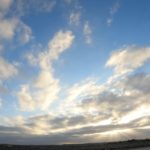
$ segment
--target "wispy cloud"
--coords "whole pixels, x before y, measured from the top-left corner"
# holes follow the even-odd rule
[[[110,58],[107,62],[106,66],[113,67],[115,72],[115,74],[119,74],[120,75],[125,74],[131,72],[140,67],[148,60],[150,59],[150,50],[149,46],[148,48],[142,48],[134,46],[128,46],[130,47],[126,47],[119,50],[113,53],[112,54]]]
[[[22,0],[0,0],[0,90],[0,110],[5,111],[0,116],[0,142],[6,142],[6,136],[8,143],[23,144],[54,144],[95,142],[113,140],[115,134],[116,140],[120,140],[124,139],[124,135],[130,138],[145,138],[149,137],[150,121],[150,76],[148,71],[143,73],[138,70],[146,64],[150,59],[150,47],[131,46],[123,47],[114,50],[106,61],[106,54],[104,51],[106,63],[100,60],[98,61],[105,65],[106,74],[105,79],[101,81],[101,73],[96,79],[88,75],[82,79],[73,71],[75,80],[68,83],[64,83],[65,80],[70,81],[70,76],[66,79],[59,78],[57,62],[62,54],[68,51],[75,42],[75,45],[72,50],[73,56],[69,55],[64,56],[69,60],[65,67],[69,67],[73,65],[78,67],[77,73],[79,74],[81,61],[86,56],[85,51],[79,51],[82,57],[78,57],[76,62],[71,58],[76,54],[76,50],[83,48],[82,43],[78,45],[74,39],[82,34],[87,45],[92,43],[93,28],[95,32],[94,22],[86,21],[81,19],[81,7],[77,1],[68,0],[64,0],[68,5],[71,12],[65,26],[72,28],[74,24],[80,31],[73,30],[73,32],[65,27],[59,26],[53,28],[53,23],[49,19],[42,22],[48,29],[52,27],[52,32],[46,33],[42,25],[31,23],[36,29],[32,29],[27,23],[29,17],[28,13],[50,12],[55,6],[57,1],[41,0],[32,0],[28,3]],[[107,22],[109,26],[113,23],[114,15],[118,12],[120,6],[120,1],[116,1],[110,10]],[[40,37],[37,41],[42,42],[37,44],[34,34],[39,26],[41,30],[37,35],[41,32],[44,36]],[[15,50],[8,47],[9,43],[16,46],[16,42],[21,47]],[[29,75],[25,79],[19,74],[22,70]],[[108,72],[112,68],[112,73],[107,78]],[[15,108],[12,109],[12,104],[15,104]],[[84,13],[82,13],[82,18],[85,18]],[[18,68],[21,63],[23,68]],[[64,74],[64,68],[62,68],[62,74]],[[10,106],[11,109],[5,114]],[[26,14],[25,19],[21,18]],[[54,15],[53,19],[58,17]],[[78,65],[75,63],[80,61]],[[57,28],[61,29],[56,31]],[[68,20],[70,25],[68,26]],[[93,63],[91,60],[89,63]]]
[[[22,16],[27,15],[34,12],[34,13],[47,12],[51,12],[55,6],[56,5],[56,1],[54,0],[43,0],[45,1],[41,0],[32,0],[28,1],[28,3],[24,1],[20,0],[16,0],[12,7],[14,7],[12,8],[16,11],[12,12],[17,16]]]
[[[19,39],[17,39],[21,42],[19,43],[25,44],[29,42],[33,37],[31,28],[27,25],[22,22],[19,22],[19,26],[17,30],[18,36]]]
[[[13,14],[13,10],[11,8],[14,3],[13,4],[13,0],[0,0],[0,45],[1,49],[0,64],[0,73],[1,71],[0,77],[0,81],[3,87],[4,87],[3,83],[11,80],[9,79],[15,76],[19,73],[19,69],[17,65],[11,60],[8,60],[8,58],[5,58],[5,53],[7,53],[8,52],[7,47],[8,49],[7,45],[9,45],[12,41],[16,41],[20,44],[29,42],[32,36],[32,31],[30,27],[23,22],[19,16],[15,16],[11,14]]]
[[[3,40],[4,41],[6,42],[12,40],[17,37],[18,42],[20,42],[24,44],[28,42],[31,38],[32,36],[32,32],[31,28],[22,21],[19,15],[17,16],[11,15],[7,15],[14,12],[11,9],[12,4],[13,6],[12,0],[5,0],[7,1],[1,0],[0,3],[1,3],[0,10],[0,38],[1,44]],[[7,31],[6,29],[7,27]]]
[[[110,26],[111,26],[112,22],[113,22],[114,16],[118,11],[120,7],[120,5],[119,1],[115,1],[117,2],[110,8],[109,17],[107,19],[107,25]]]
[[[69,23],[70,25],[74,25],[78,26],[80,22],[81,13],[79,11],[77,12],[72,12],[69,17]]]
[[[92,33],[92,29],[88,21],[86,22],[85,23],[83,29],[83,33],[85,37],[85,43],[90,44],[92,43],[92,36],[91,38]]]
[[[23,88],[18,93],[21,110],[30,111],[32,111],[36,109],[36,108],[44,110],[48,108],[53,101],[57,99],[59,93],[61,88],[59,84],[59,79],[55,78],[54,73],[53,62],[58,59],[61,54],[62,53],[68,49],[72,44],[74,39],[74,36],[71,31],[58,31],[54,36],[52,40],[49,41],[47,49],[43,52],[39,53],[39,57],[37,60],[37,67],[39,67],[39,73],[33,85],[28,85],[26,89],[23,85]],[[30,89],[31,88],[31,86],[33,88],[35,88],[31,95]],[[30,103],[31,109],[28,106],[29,102]],[[32,59],[35,59],[33,56]],[[35,90],[35,94],[34,92]]]

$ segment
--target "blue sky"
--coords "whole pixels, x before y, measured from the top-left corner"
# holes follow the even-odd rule
[[[149,138],[150,96],[149,92],[150,88],[150,46],[149,42],[150,34],[149,28],[150,22],[149,0],[142,0],[67,0],[29,0],[25,1],[21,0],[0,0],[0,134],[0,143],[31,144],[50,144],[79,143],[96,142],[120,140],[126,140],[134,138]]]

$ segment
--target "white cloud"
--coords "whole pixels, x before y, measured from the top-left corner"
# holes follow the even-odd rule
[[[53,39],[49,41],[47,51],[46,51],[42,53],[40,53],[39,58],[39,62],[41,69],[52,69],[52,65],[53,61],[57,60],[62,52],[63,52],[71,46],[74,39],[74,36],[71,31],[65,31],[67,32],[59,31],[60,32],[56,33]]]
[[[48,107],[57,97],[60,90],[59,80],[58,79],[54,77],[53,69],[52,65],[53,61],[58,59],[61,53],[63,52],[71,46],[74,38],[74,36],[71,31],[65,31],[67,32],[59,31],[60,32],[56,33],[53,39],[49,41],[47,50],[44,54],[40,55],[39,63],[41,68],[41,70],[37,79],[36,78],[35,86],[39,88],[40,88],[40,92],[38,93],[38,97],[39,97],[45,101],[45,103],[43,103],[44,109]]]
[[[2,41],[6,40],[4,41],[12,40],[17,37],[20,39],[16,39],[23,44],[27,43],[27,41],[28,43],[30,39],[31,41],[32,36],[32,32],[31,28],[24,23],[22,22],[20,17],[16,15],[17,16],[13,17],[15,15],[8,15],[12,13],[13,13],[14,10],[11,10],[11,4],[14,4],[12,0],[1,0],[0,3],[1,4],[3,4],[0,7],[0,40]],[[14,36],[17,35],[16,37]]]
[[[38,59],[36,59],[37,61],[37,66],[40,68],[39,73],[33,84],[34,85],[29,85],[32,86],[35,90],[36,92],[34,93],[33,91],[32,97],[31,95],[30,100],[32,99],[35,103],[35,105],[33,104],[35,110],[37,107],[41,109],[41,110],[45,110],[48,109],[48,108],[52,102],[58,98],[58,95],[61,88],[59,83],[59,79],[57,79],[54,75],[53,62],[58,59],[61,54],[71,46],[74,38],[74,36],[71,31],[67,31],[63,32],[64,31],[59,31],[54,35],[53,39],[49,41],[47,49],[43,52],[40,53]],[[30,58],[33,59],[33,58],[34,57]],[[25,98],[24,101],[26,101]],[[28,90],[27,93],[29,92]],[[28,98],[30,97],[25,97]],[[29,111],[31,110],[30,108]]]
[[[79,12],[72,12],[69,17],[69,23],[70,25],[74,25],[78,26],[80,22],[81,13]]]
[[[114,69],[114,73],[119,75],[123,75],[124,74],[129,73],[140,67],[147,61],[150,59],[150,49],[149,47],[143,48],[132,46],[128,46],[130,47],[126,47],[121,49],[117,51],[112,53],[112,54],[107,62],[106,66],[111,67],[115,68]]]
[[[40,88],[48,87],[50,85],[58,84],[58,80],[54,80],[53,74],[49,71],[48,70],[46,71],[47,70],[42,70],[39,75],[37,79],[36,78],[35,87]]]
[[[18,23],[18,19],[14,18],[10,18],[12,19],[0,19],[0,40],[4,40],[2,39],[7,40],[8,40],[12,39],[15,33],[15,31],[17,27]]]
[[[85,22],[83,29],[83,33],[85,37],[85,41],[87,44],[91,44],[92,40],[91,36],[92,32],[91,25],[90,27],[89,22]]]
[[[1,71],[0,75],[0,79],[3,79],[1,80],[6,79],[7,79],[17,74],[18,72],[17,68],[13,65],[6,61],[4,58],[0,57],[0,73]]]
[[[88,141],[92,138],[94,143],[95,140],[107,140],[102,135],[113,136],[114,134],[117,136],[117,140],[121,140],[120,133],[124,132],[124,134],[128,134],[131,139],[133,135],[140,138],[141,134],[133,131],[142,128],[148,128],[149,122],[149,112],[150,108],[148,100],[150,96],[148,92],[146,98],[144,94],[144,100],[142,99],[143,95],[128,96],[126,95],[117,95],[117,93],[113,93],[105,89],[105,91],[98,90],[96,93],[94,92],[97,96],[97,98],[87,96],[85,100],[83,96],[81,103],[77,106],[84,110],[82,113],[74,113],[71,117],[69,114],[63,115],[64,114],[58,115],[57,113],[37,116],[34,116],[25,120],[20,116],[10,119],[13,121],[14,128],[10,131],[12,124],[7,124],[9,125],[7,129],[5,129],[4,133],[9,131],[9,134],[16,132],[20,134],[25,133],[25,137],[27,136],[40,135],[44,138],[45,134],[47,138],[50,137],[55,138],[55,135],[59,136],[64,135],[63,138],[71,143],[70,137],[77,137],[82,139],[86,136],[91,136],[88,138],[83,140],[83,142]],[[90,89],[94,86],[95,90],[95,82],[91,80],[89,84],[83,83],[74,85],[70,91],[80,91],[76,94],[79,95],[84,91],[89,95]],[[120,81],[123,85],[119,85],[115,88],[119,88],[124,86],[128,89],[130,83],[126,86],[127,79]],[[92,108],[96,108],[97,113],[93,114],[88,110]],[[146,81],[147,76],[137,76],[142,78]],[[70,105],[70,111],[78,111],[71,107]],[[133,76],[131,79],[135,78],[136,81],[136,76]],[[143,137],[147,137],[145,133]],[[3,129],[0,128],[0,133]],[[143,79],[142,80],[142,84],[144,84]],[[58,143],[63,141],[61,139]],[[130,77],[128,77],[129,81],[130,81]],[[16,125],[14,122],[16,120]],[[133,134],[130,136],[131,132]],[[66,138],[69,136],[69,139]],[[135,80],[133,83],[135,84]],[[34,137],[31,138],[34,139]]]
[[[107,65],[114,68],[116,74],[122,75],[126,74],[127,75],[123,78],[112,79],[116,81],[115,84],[99,84],[97,80],[90,78],[79,83],[77,83],[70,87],[67,92],[65,90],[64,92],[67,96],[62,102],[62,106],[53,112],[53,115],[46,115],[33,117],[28,120],[29,123],[22,125],[23,129],[19,132],[23,132],[26,128],[30,135],[34,134],[43,135],[43,134],[50,135],[60,135],[60,133],[67,136],[72,136],[77,135],[82,138],[86,135],[90,135],[90,138],[96,138],[94,140],[104,139],[103,134],[109,134],[113,136],[113,134],[118,132],[118,129],[123,132],[125,130],[132,130],[128,133],[134,133],[135,129],[146,127],[149,122],[149,108],[150,110],[149,101],[150,97],[149,90],[149,82],[150,78],[148,74],[136,75],[132,76],[125,73],[132,72],[139,67],[141,67],[149,58],[149,48],[139,48],[130,46],[130,47],[121,49],[113,53],[107,63]],[[70,46],[73,41],[67,42],[64,40],[67,38],[61,38],[55,34],[54,38],[50,40],[49,45],[45,52],[41,53],[38,62],[39,67],[40,65],[40,71],[38,76],[35,81],[34,86],[30,91],[28,85],[25,89],[21,90],[21,95],[23,100],[22,109],[26,107],[26,111],[38,109],[41,110],[46,110],[54,100],[56,100],[59,93],[61,89],[59,81],[54,75],[53,61],[57,60],[62,52],[63,52]],[[56,49],[56,53],[52,52],[50,56],[50,51]],[[60,42],[60,39],[66,43],[68,44],[61,44],[64,42]],[[95,137],[95,133],[102,136]],[[55,45],[55,43],[59,44],[62,46]],[[140,134],[136,133],[137,138]],[[58,43],[56,37],[59,37]],[[122,138],[118,137],[119,141]],[[63,36],[66,32],[63,32]],[[128,70],[124,72],[122,70]],[[128,60],[129,62],[125,61]]]
[[[33,111],[36,106],[35,105],[35,100],[33,99],[31,94],[30,93],[28,85],[22,85],[21,89],[17,94],[17,95],[19,99],[19,105],[21,110],[24,111]]]
[[[104,91],[100,92],[96,95],[91,97],[89,96],[82,99],[80,105],[79,103],[80,108],[84,110],[83,112],[87,112],[90,113],[92,112],[88,110],[93,110],[98,113],[95,114],[101,114],[101,116],[105,116],[107,118],[111,118],[111,120],[118,124],[128,122],[128,123],[134,120],[142,117],[149,116],[149,111],[150,107],[149,102],[150,94],[148,93],[149,85],[147,82],[149,79],[146,74],[143,78],[143,76],[139,75],[138,78],[139,79],[137,82],[137,76],[130,77],[130,76],[120,80],[120,84],[116,84],[115,86],[111,85],[110,86],[109,88],[105,88]],[[117,92],[121,90],[123,92]],[[139,86],[142,85],[141,87]],[[142,87],[143,89],[140,88]]]
[[[53,60],[57,60],[60,54],[70,47],[71,46],[74,39],[74,36],[71,31],[67,31],[63,32],[64,31],[59,31],[54,37],[48,44],[48,51],[51,62]]]
[[[56,110],[53,115],[49,114],[41,116],[34,116],[26,120],[21,116],[14,117],[9,120],[2,118],[0,124],[7,124],[9,127],[0,127],[0,131],[5,134],[9,133],[10,135],[15,132],[17,133],[17,139],[22,133],[26,133],[24,137],[32,137],[33,140],[35,135],[42,135],[43,139],[45,134],[47,139],[48,138],[56,139],[63,136],[64,142],[68,140],[70,142],[74,141],[74,136],[80,143],[82,138],[83,142],[92,140],[92,142],[106,139],[102,135],[113,135],[118,133],[122,133],[127,134],[124,130],[130,131],[129,134],[140,128],[148,127],[149,123],[149,119],[150,107],[149,103],[150,95],[149,93],[150,85],[149,86],[150,76],[146,74],[138,75],[132,75],[127,74],[134,71],[139,67],[143,66],[146,61],[150,59],[150,51],[149,47],[145,48],[131,47],[123,48],[113,53],[107,62],[107,66],[114,68],[114,74],[121,75],[127,75],[123,78],[117,78],[117,82],[114,84],[99,84],[97,80],[90,78],[79,83],[77,83],[70,87],[67,92],[63,91],[67,96],[62,102],[63,106],[62,108],[64,113],[60,113]],[[44,111],[48,109],[52,102],[58,98],[61,88],[59,79],[55,77],[53,65],[53,62],[59,59],[60,55],[68,49],[73,44],[74,35],[69,31],[64,32],[60,30],[50,41],[45,51],[40,53],[36,60],[37,67],[39,67],[39,73],[32,84],[28,85],[23,85],[18,93],[18,97],[21,110],[25,111],[44,110]],[[140,137],[142,135],[136,132],[135,133],[136,137]],[[62,142],[60,138],[57,143]],[[64,103],[66,103],[68,107],[65,107]],[[118,139],[121,139],[118,134]],[[33,59],[34,55],[30,57]],[[9,122],[12,121],[12,124]],[[87,137],[87,139],[83,138]]]
[[[73,86],[67,91],[68,95],[64,101],[61,107],[63,108],[62,113],[66,115],[75,114],[73,115],[82,114],[100,114],[103,116],[109,117],[115,122],[119,124],[121,119],[124,115],[128,117],[132,111],[136,113],[136,110],[141,110],[137,118],[135,116],[131,116],[130,121],[132,121],[142,116],[143,117],[148,111],[149,107],[148,103],[150,102],[148,100],[150,96],[148,92],[150,87],[149,86],[149,75],[138,75],[131,77],[127,73],[135,71],[139,67],[143,66],[145,62],[149,59],[150,55],[149,51],[149,47],[145,48],[141,48],[130,46],[132,47],[125,48],[118,51],[114,52],[106,64],[115,68],[115,72],[116,78],[112,78],[112,82],[107,84],[107,82],[102,85],[98,84],[95,80],[91,80],[79,83],[77,83]],[[119,78],[119,76],[125,75],[123,74],[127,74],[123,78]],[[142,111],[141,108],[145,108]]]
[[[9,40],[13,38],[14,37],[17,25],[18,25],[19,19],[15,17],[8,17],[10,18],[6,17],[6,16],[13,1],[11,0],[0,0],[0,40]]]
[[[98,94],[99,92],[103,90],[103,86],[98,85],[96,79],[90,78],[88,79],[87,79],[81,82],[82,83],[77,83],[70,87],[68,91],[67,90],[68,96],[66,98],[66,102],[70,103],[71,102],[75,103],[73,102],[77,101],[76,102],[84,98],[94,96]]]

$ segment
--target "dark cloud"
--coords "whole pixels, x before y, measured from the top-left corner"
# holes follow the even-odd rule
[[[149,92],[148,94],[150,76],[146,74],[135,74],[137,75],[128,76],[115,86],[116,90],[115,91],[110,91],[106,89],[105,91],[91,97],[82,100],[76,107],[84,110],[84,113],[76,115],[59,115],[53,116],[52,114],[48,114],[31,117],[26,120],[24,124],[8,127],[0,126],[0,139],[1,143],[5,143],[26,144],[36,144],[34,143],[43,144],[51,144],[74,143],[96,142],[99,140],[103,141],[106,140],[114,140],[107,134],[111,135],[111,132],[117,132],[116,136],[116,140],[126,139],[141,138],[148,138],[149,134],[150,114],[144,114],[134,117],[126,123],[120,123],[119,121],[125,116],[137,111],[137,109],[146,104],[149,105]],[[112,122],[108,124],[99,124],[97,123],[111,118]],[[136,91],[140,91],[130,95],[125,94],[129,89],[131,92]],[[93,108],[97,111],[93,114],[88,111]],[[124,89],[122,93],[118,92],[116,88]],[[40,131],[42,134],[36,134],[36,132]],[[42,133],[44,130],[44,134]]]
[[[126,87],[129,88],[135,89],[139,91],[145,93],[143,94],[148,94],[150,90],[150,75],[143,73],[139,73],[141,74],[137,74],[133,75],[126,79],[125,84]]]

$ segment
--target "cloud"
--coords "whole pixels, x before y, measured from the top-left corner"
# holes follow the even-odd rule
[[[88,21],[86,22],[85,23],[83,29],[83,33],[85,37],[85,43],[90,44],[91,44],[92,40],[91,36],[92,32],[91,26],[90,26]]]
[[[110,15],[108,19],[107,17],[107,25],[110,26],[111,26],[111,25],[113,21],[114,16],[118,11],[120,7],[120,5],[119,1],[115,1],[117,2],[115,3],[114,4],[111,8],[109,14]]]
[[[70,25],[74,25],[78,26],[80,22],[81,13],[79,12],[72,12],[69,17],[69,23]]]
[[[89,97],[93,97],[99,93],[101,90],[102,92],[104,87],[98,84],[97,83],[97,79],[92,78],[88,78],[84,80],[69,87],[68,88],[66,92],[66,97],[64,101],[61,106],[61,108],[58,108],[64,110],[63,108],[65,107],[66,108],[65,111],[68,110],[69,112],[67,112],[68,114],[70,111],[73,113],[81,113],[80,110],[76,111],[77,109],[75,105],[78,103],[80,103],[81,100],[88,97],[89,99]],[[72,109],[71,111],[70,108],[71,105]],[[74,108],[74,111],[72,111],[73,110]]]
[[[35,107],[36,103],[35,105],[35,99],[34,101],[29,91],[29,87],[27,85],[23,85],[21,88],[21,89],[17,94],[17,95],[19,99],[19,105],[21,110],[24,111],[28,111],[26,110],[30,111],[33,111],[36,106]]]
[[[114,52],[110,57],[106,64],[106,66],[114,68],[114,73],[120,75],[121,75],[132,72],[136,69],[140,67],[147,61],[150,59],[150,48],[148,47],[143,48],[134,46],[128,46],[130,47],[126,47]]]
[[[27,25],[20,21],[18,27],[17,32],[19,40],[22,44],[25,44],[29,42],[33,37],[31,28]]]
[[[18,19],[14,18],[10,18],[12,19],[0,19],[0,40],[7,40],[12,39],[15,33],[15,31],[17,27],[18,23]]]
[[[30,41],[32,37],[32,31],[30,27],[25,24],[18,18],[7,18],[9,19],[5,18],[7,19],[0,19],[0,40],[12,40],[17,33],[17,35],[19,39],[19,43],[20,41],[23,45],[24,44]],[[6,29],[7,27],[7,31]]]
[[[9,78],[12,77],[18,73],[18,71],[16,67],[8,62],[8,61],[1,57],[0,58],[0,73],[1,71],[0,76],[0,80],[4,80]]]
[[[0,108],[4,108],[2,107],[4,100],[4,96],[9,96],[7,95],[9,91],[6,85],[8,84],[3,84],[10,80],[10,78],[11,78],[17,75],[19,71],[18,70],[18,69],[15,65],[10,62],[9,62],[1,56],[0,57],[0,96],[1,94],[0,101]],[[0,123],[3,121],[0,119],[1,120]]]
[[[22,21],[20,16],[18,15],[14,15],[15,8],[14,10],[13,7],[15,5],[17,5],[17,1],[9,0],[3,1],[5,0],[1,0],[0,3],[1,3],[0,10],[0,40],[2,49],[4,49],[5,42],[12,41],[16,41],[20,43],[20,44],[24,44],[28,42],[32,39],[32,32],[31,28]],[[7,27],[7,31],[6,29]]]
[[[20,126],[19,124],[14,126],[0,126],[0,141],[3,142],[6,136],[9,143],[22,144],[34,144],[38,142],[38,144],[52,144],[73,143],[80,143],[91,142],[106,141],[106,138],[108,141],[121,140],[125,140],[124,137],[128,137],[128,139],[133,139],[134,137],[138,138],[142,138],[149,137],[149,135],[144,133],[149,132],[149,126],[145,126],[149,123],[149,118],[141,118],[125,124],[121,124],[99,125],[91,125],[74,127],[70,128],[62,126],[62,130],[57,130],[56,128],[50,129],[49,127],[51,122],[49,122],[50,118],[50,116],[44,116],[34,118],[30,118],[32,122],[27,124],[25,121],[21,122]],[[69,118],[67,118],[63,121],[66,122]],[[22,120],[21,116],[17,120]],[[57,121],[55,120],[57,125],[58,119]],[[23,134],[25,136],[19,136]],[[108,138],[108,134],[109,136],[111,138]],[[78,117],[75,118],[78,120]],[[41,131],[41,134],[37,134],[40,133]],[[21,125],[23,123],[25,124]],[[51,143],[48,142],[51,141]],[[45,130],[46,132],[43,131]],[[115,140],[114,138],[115,135]]]
[[[14,13],[15,15],[21,17],[19,16],[29,15],[31,13],[40,13],[42,12],[45,13],[43,12],[47,13],[51,11],[52,11],[56,4],[56,1],[54,0],[43,0],[45,1],[41,0],[31,0],[27,2],[20,0],[16,0],[14,4],[13,2],[13,9],[15,10]]]
[[[60,54],[70,47],[71,46],[74,39],[74,36],[71,31],[67,31],[63,32],[64,31],[60,31],[56,34],[55,34],[54,38],[48,43],[48,49],[51,62],[53,60],[57,60]]]
[[[116,134],[116,140],[122,140],[126,135],[129,138],[145,138],[150,136],[147,133],[149,130],[150,107],[149,102],[150,97],[149,90],[150,75],[145,73],[138,73],[134,71],[145,64],[149,60],[150,52],[149,47],[139,47],[131,46],[123,48],[112,53],[106,65],[114,69],[114,73],[112,76],[117,75],[117,78],[112,78],[112,83],[105,82],[107,83],[100,84],[98,80],[92,78],[88,78],[78,83],[71,85],[66,91],[61,87],[59,78],[55,76],[54,62],[58,60],[61,54],[71,47],[72,44],[75,37],[71,31],[65,31],[59,30],[48,43],[47,47],[37,54],[36,56],[32,55],[30,59],[34,62],[34,67],[39,69],[34,81],[30,84],[22,85],[17,94],[19,102],[20,110],[25,111],[37,111],[42,114],[44,113],[46,115],[33,115],[28,117],[18,116],[14,118],[0,118],[1,122],[0,131],[0,141],[3,142],[7,136],[7,142],[22,144],[33,144],[37,142],[40,144],[48,144],[51,139],[52,144],[71,143],[94,142],[98,141],[113,140]],[[52,112],[49,108],[54,101],[58,99],[58,97],[62,105]],[[59,95],[61,90],[66,97],[65,99],[60,99]],[[123,79],[118,77],[123,76]],[[6,67],[8,72],[8,67]]]
[[[8,41],[12,40],[15,34],[18,23],[18,18],[14,17],[9,17],[7,16],[11,5],[13,1],[11,0],[0,0],[0,5],[1,3],[0,8],[0,47],[2,51],[4,48],[4,43],[2,42],[7,41]]]
[[[39,55],[40,56],[36,59],[37,63],[37,67],[39,67],[39,73],[37,76],[37,77],[32,85],[28,85],[34,89],[31,96],[28,91],[25,92],[27,92],[23,97],[23,99],[20,98],[22,97],[18,97],[21,102],[21,104],[29,100],[29,104],[31,101],[31,105],[34,111],[37,108],[44,110],[48,109],[51,103],[58,98],[58,95],[60,91],[61,87],[59,83],[59,79],[57,79],[54,75],[53,62],[57,60],[61,54],[62,53],[66,50],[72,45],[74,38],[74,36],[71,31],[59,31],[54,35],[53,39],[48,42],[48,44],[47,48],[44,52],[40,52]],[[31,111],[31,109],[26,109],[26,111]],[[33,59],[35,60],[33,56],[31,59]],[[36,91],[35,93],[33,92]]]
[[[51,1],[47,0],[46,1],[38,0],[40,1],[34,0],[33,4],[34,2],[34,4],[37,3],[37,10],[43,12],[49,12],[53,9],[56,4],[56,1],[52,0]]]
[[[28,62],[31,66],[36,66],[36,65],[38,62],[37,58],[33,55],[35,54],[29,52],[29,54],[28,52],[25,56],[25,60],[26,58]]]
[[[42,99],[45,100],[45,105],[43,102],[44,109],[46,108],[56,99],[61,88],[59,84],[59,80],[54,77],[53,69],[52,65],[53,61],[57,60],[59,58],[60,54],[64,52],[66,50],[71,46],[74,39],[74,36],[71,31],[65,31],[67,32],[59,31],[59,32],[55,34],[53,39],[49,41],[48,46],[46,53],[44,53],[40,54],[39,60],[39,64],[41,68],[41,72],[40,72],[38,77],[35,83],[36,88],[40,88],[40,90],[37,95]]]
[[[150,83],[149,85],[150,81],[150,76],[149,74],[141,73],[140,74],[136,74],[132,76],[130,76],[130,77],[126,79],[125,84],[126,88],[130,90],[130,89],[134,89],[138,92],[143,92],[144,94],[148,94],[150,90]]]
[[[56,79],[54,82],[54,78],[50,71],[44,71],[46,70],[42,71],[41,71],[37,79],[36,78],[35,87],[40,88],[48,87],[51,83],[53,86],[55,83],[56,85],[58,81]]]
[[[0,18],[3,17],[3,16],[10,6],[12,4],[13,0],[0,0],[0,5],[1,3],[0,8]]]

